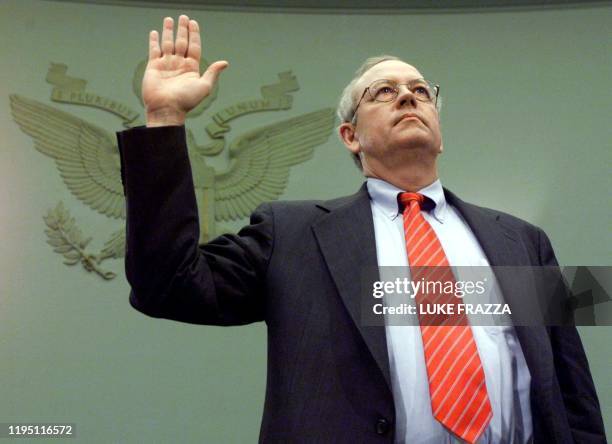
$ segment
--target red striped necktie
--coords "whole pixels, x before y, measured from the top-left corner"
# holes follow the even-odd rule
[[[469,443],[474,443],[482,435],[492,416],[492,410],[487,391],[484,372],[472,331],[466,316],[456,314],[441,316],[419,314],[419,320],[429,384],[432,412],[434,417],[451,432]],[[441,244],[432,227],[421,214],[421,205],[426,201],[422,194],[405,192],[399,195],[400,202],[403,206],[403,219],[407,253],[413,281],[448,283],[455,284],[455,279]],[[417,292],[416,296],[417,306],[423,306],[429,303],[458,305],[455,295],[422,293]]]

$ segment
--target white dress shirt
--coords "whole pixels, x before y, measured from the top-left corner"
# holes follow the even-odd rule
[[[513,327],[503,327],[471,326],[485,374],[487,390],[494,416],[477,443],[514,444],[531,442],[532,436],[532,424],[530,402],[530,374]],[[396,413],[396,443],[412,443],[435,444],[463,442],[444,427],[432,415],[428,382],[420,330],[418,326],[397,326],[385,325],[393,394]],[[457,210],[446,202],[441,183],[437,181],[418,191],[434,202],[435,206],[430,212],[422,211],[424,217],[434,230],[440,241],[451,266],[489,266],[487,259],[474,235]],[[399,211],[397,196],[402,190],[382,180],[368,178],[367,183],[374,223],[378,265],[382,267],[402,266],[409,272],[402,216]]]

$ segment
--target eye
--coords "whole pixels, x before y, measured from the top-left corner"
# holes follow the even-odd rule
[[[389,85],[382,85],[376,89],[375,98],[377,100],[386,99],[393,96],[395,93],[395,88]]]
[[[428,88],[424,86],[416,86],[413,91],[415,94],[428,98],[432,97]]]

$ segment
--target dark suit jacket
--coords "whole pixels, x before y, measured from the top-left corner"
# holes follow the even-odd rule
[[[276,202],[260,206],[251,216],[251,224],[235,235],[224,235],[203,246],[198,246],[198,221],[195,196],[183,128],[171,127],[151,129],[132,129],[119,134],[123,178],[127,201],[127,232],[126,273],[132,289],[130,301],[135,308],[150,316],[200,324],[237,325],[265,320],[268,331],[268,364],[266,396],[260,436],[261,442],[393,442],[395,416],[384,327],[368,327],[361,324],[359,298],[362,273],[370,273],[377,265],[373,222],[367,189],[363,186],[355,195],[324,202]],[[532,377],[531,398],[535,441],[540,443],[605,442],[599,404],[580,339],[574,327],[516,327],[516,331]],[[542,230],[509,215],[467,204],[446,190],[447,201],[456,207],[474,232],[492,265],[544,265],[557,264],[550,243]],[[503,286],[504,294],[521,289]]]

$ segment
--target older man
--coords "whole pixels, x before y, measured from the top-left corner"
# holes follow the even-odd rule
[[[362,277],[373,282],[376,266],[519,265],[557,265],[549,241],[541,230],[509,215],[467,204],[441,186],[436,167],[442,144],[437,105],[438,88],[425,80],[416,68],[394,57],[369,58],[347,87],[340,104],[340,136],[362,169],[367,181],[355,195],[324,202],[276,202],[260,206],[251,217],[251,223],[237,235],[226,235],[198,248],[198,216],[183,126],[187,112],[207,96],[227,61],[214,62],[201,77],[198,71],[201,44],[197,22],[181,15],[174,40],[172,18],[164,19],[161,43],[155,30],[150,35],[150,55],[142,86],[148,126],[118,133],[128,211],[126,270],[132,288],[130,304],[150,316],[201,324],[236,325],[265,320],[268,328],[268,378],[260,442],[477,442],[481,443],[566,442],[605,442],[599,405],[579,337],[574,327],[520,327],[497,330],[474,326],[375,327],[362,324],[359,299]]]

